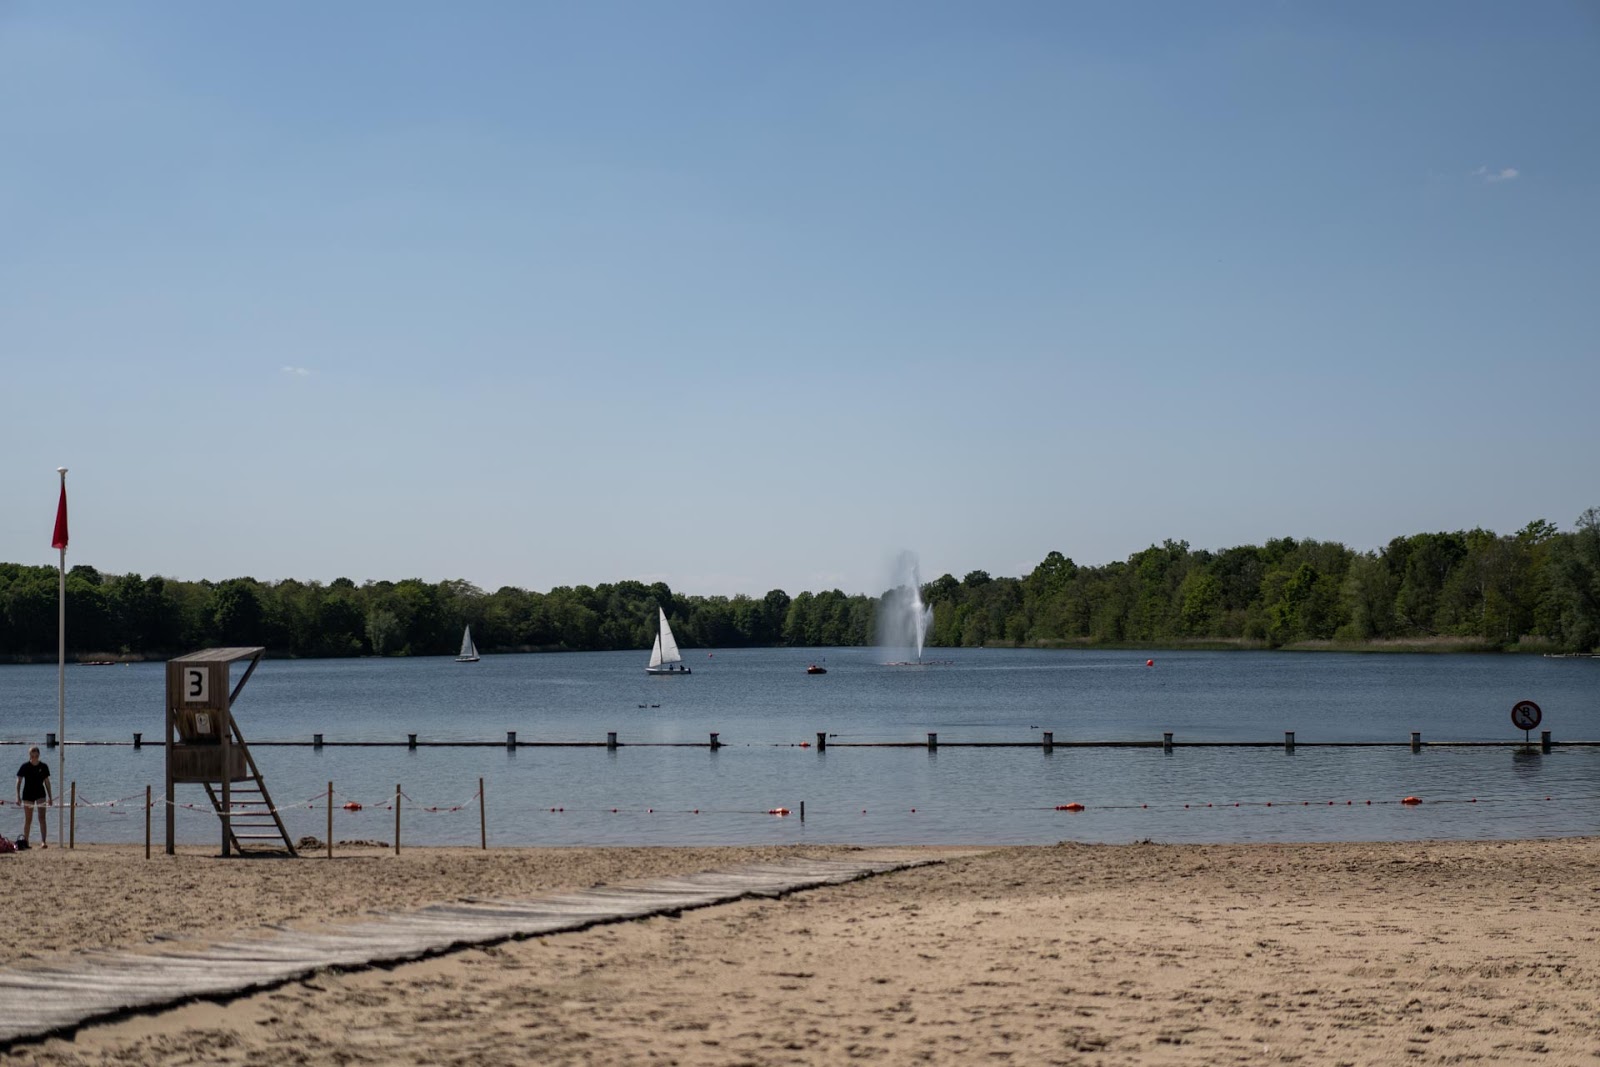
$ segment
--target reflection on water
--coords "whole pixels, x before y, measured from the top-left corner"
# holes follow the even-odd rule
[[[1517,699],[1538,699],[1558,740],[1600,739],[1600,662],[1515,657],[1212,653],[1138,653],[962,651],[949,668],[909,672],[880,667],[870,649],[830,649],[828,676],[805,676],[816,650],[720,651],[686,679],[648,679],[633,653],[490,657],[470,667],[445,660],[263,662],[237,706],[245,736],[254,740],[339,740],[477,739],[501,744],[474,748],[255,747],[255,755],[294,835],[324,833],[326,782],[365,810],[335,813],[337,837],[389,839],[394,783],[406,786],[405,837],[417,843],[477,844],[477,779],[485,779],[491,843],[503,844],[851,842],[958,842],[1332,840],[1510,837],[1593,833],[1600,820],[1600,748],[1407,747],[1412,729],[1426,740],[1522,740],[1508,713]],[[70,747],[65,776],[89,802],[135,801],[79,811],[83,840],[141,841],[143,787],[162,788],[163,751],[125,747]],[[162,667],[147,665],[69,671],[69,737],[106,740],[161,736]],[[0,667],[0,740],[36,741],[55,728],[55,669]],[[1170,729],[1181,744],[1176,750],[1062,747],[1071,740],[1158,739]],[[177,821],[184,841],[212,841],[215,817],[183,809]],[[1044,729],[1053,732],[1057,748],[961,748],[959,742],[1039,742]],[[940,748],[849,748],[847,742],[924,742],[929,731],[939,734]],[[524,741],[586,741],[595,747],[502,747],[508,729]],[[1265,748],[1184,748],[1184,740],[1274,741]],[[1394,748],[1320,748],[1317,741],[1388,741]],[[179,799],[205,807],[203,791],[188,786]],[[614,729],[623,747],[608,752],[602,741]],[[826,751],[810,747],[819,731],[832,738]],[[1283,732],[1293,729],[1298,748],[1284,752]],[[715,730],[724,748],[702,747]]]
[[[1530,746],[1521,746],[1504,751],[1509,753],[1512,771],[1519,779],[1536,782],[1544,768],[1545,755],[1539,748]]]

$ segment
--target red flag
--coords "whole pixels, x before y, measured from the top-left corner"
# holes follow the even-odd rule
[[[52,544],[53,549],[66,549],[68,544],[68,522],[66,490],[63,482],[55,522]]]

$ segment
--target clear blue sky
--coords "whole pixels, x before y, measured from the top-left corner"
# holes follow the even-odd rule
[[[71,467],[72,563],[190,579],[464,578],[491,590],[642,578],[692,593],[883,589],[900,550],[918,553],[924,573],[1024,575],[1051,549],[1099,565],[1170,537],[1211,549],[1293,535],[1375,548],[1397,534],[1480,526],[1508,533],[1541,516],[1565,529],[1600,493],[1600,7],[1593,3],[472,3],[0,3],[0,560],[49,564],[57,465]]]

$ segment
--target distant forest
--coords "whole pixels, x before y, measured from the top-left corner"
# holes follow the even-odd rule
[[[1568,533],[1541,519],[1508,536],[1478,529],[1397,537],[1380,551],[1358,552],[1333,542],[1284,538],[1217,551],[1192,550],[1186,542],[1169,540],[1104,566],[1081,566],[1053,551],[1024,578],[943,575],[920,589],[934,613],[929,646],[1347,647],[1437,647],[1558,651],[1600,650],[1600,508],[1590,508]],[[891,590],[876,598],[833,591],[729,597],[688,595],[637,580],[535,592],[509,586],[488,593],[464,581],[261,582],[246,576],[218,582],[104,574],[77,564],[67,578],[69,656],[162,658],[203,647],[266,645],[275,656],[445,655],[457,650],[465,623],[483,652],[648,649],[659,605],[666,610],[680,645],[705,648],[855,646],[875,643],[877,615],[906,600],[909,590]],[[53,567],[0,564],[0,659],[52,659],[56,651],[58,578]]]

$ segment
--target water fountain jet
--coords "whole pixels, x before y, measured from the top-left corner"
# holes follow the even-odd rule
[[[895,584],[880,600],[878,612],[878,646],[893,650],[902,650],[915,656],[914,660],[891,661],[888,665],[901,666],[931,665],[922,660],[926,636],[933,619],[933,609],[922,600],[920,570],[916,555],[906,550],[900,554],[896,564]]]

